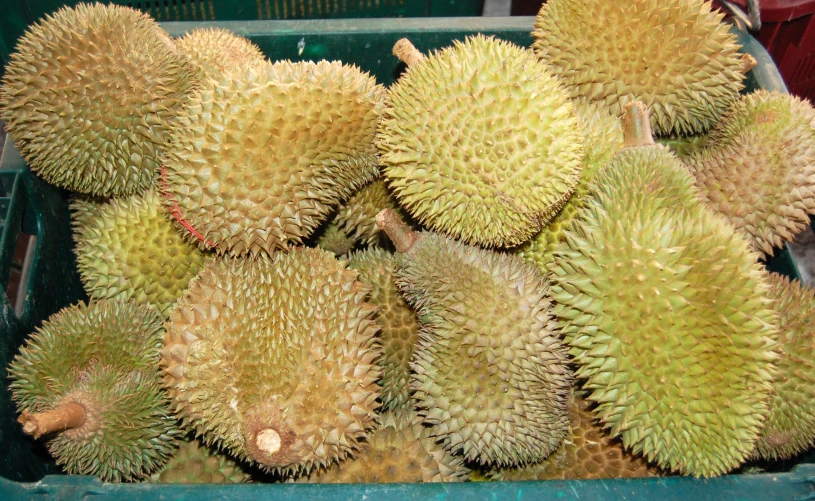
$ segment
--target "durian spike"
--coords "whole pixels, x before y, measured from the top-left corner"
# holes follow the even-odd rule
[[[654,145],[653,137],[646,105],[638,100],[625,105],[623,109],[623,123],[624,141],[623,148]]]
[[[396,42],[393,48],[393,54],[408,66],[412,66],[422,61],[426,58],[407,38],[403,38]]]
[[[376,219],[377,227],[386,233],[394,245],[397,251],[401,253],[408,252],[413,246],[418,239],[418,235],[391,209],[384,209],[377,214]]]
[[[37,440],[43,435],[58,431],[62,431],[81,427],[85,422],[85,409],[80,405],[73,402],[68,402],[57,407],[49,411],[33,414],[27,411],[23,412],[18,420],[23,426],[24,433],[33,436]]]
[[[745,74],[752,70],[757,64],[756,59],[751,55],[747,53],[744,53],[741,58],[742,68],[744,74]]]

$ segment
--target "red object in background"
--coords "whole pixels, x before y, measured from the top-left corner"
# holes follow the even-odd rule
[[[761,27],[758,33],[754,35],[769,52],[785,81],[791,94],[806,98],[815,105],[815,0],[760,0],[760,9]],[[737,5],[747,12],[747,0],[730,0]],[[713,3],[721,5],[717,0]],[[729,12],[724,7],[723,12]]]

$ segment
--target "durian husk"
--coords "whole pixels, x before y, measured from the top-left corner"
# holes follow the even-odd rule
[[[377,135],[380,162],[389,187],[403,208],[420,224],[468,244],[502,247],[516,246],[531,238],[553,217],[575,189],[579,179],[583,154],[577,118],[566,91],[546,66],[528,50],[498,39],[478,35],[434,53],[411,66],[389,90],[390,101]]]
[[[161,470],[151,475],[149,481],[153,483],[201,484],[223,484],[251,482],[251,477],[232,459],[201,444],[196,440],[177,440],[178,447],[174,455]]]
[[[678,158],[684,162],[698,151],[703,150],[708,144],[708,134],[700,134],[700,135],[676,137],[669,137],[655,138],[655,141],[668,147]]]
[[[169,37],[151,17],[125,6],[82,3],[74,7],[65,7],[30,27],[17,44],[6,68],[0,92],[0,107],[10,135],[31,169],[48,182],[67,189],[96,196],[123,196],[141,192],[153,185],[168,135],[185,105],[188,95],[196,82],[188,61],[176,51]]]
[[[715,124],[742,90],[744,75],[755,64],[744,60],[735,34],[731,33],[722,13],[712,8],[709,0],[628,0],[623,3],[605,0],[550,0],[543,5],[534,24],[532,49],[564,83],[573,98],[603,103],[620,117],[626,103],[642,101],[649,110],[652,130],[659,136],[696,134],[705,132]]]
[[[355,243],[338,224],[336,218],[336,213],[317,231],[316,236],[315,245],[320,248],[327,250],[333,253],[337,256],[341,256],[346,254],[354,248]]]
[[[379,309],[374,318],[381,329],[379,334],[384,355],[378,362],[383,368],[382,378],[380,382],[382,389],[382,411],[396,410],[412,408],[409,389],[410,363],[418,336],[418,321],[415,313],[400,294],[395,283],[396,265],[394,255],[385,249],[370,248],[365,250],[355,252],[349,256],[349,268],[359,271],[359,280],[372,288],[370,302]]]
[[[609,110],[602,105],[576,102],[575,107],[580,123],[585,154],[579,184],[566,203],[552,220],[547,223],[546,227],[529,241],[513,251],[527,262],[534,263],[545,274],[552,261],[552,253],[556,244],[563,239],[563,231],[572,221],[588,195],[588,187],[597,172],[623,146],[623,135],[621,121],[611,114]]]
[[[269,471],[289,475],[329,465],[356,453],[375,422],[381,388],[375,383],[382,375],[375,361],[382,354],[376,337],[378,328],[373,318],[376,307],[365,301],[371,289],[357,280],[357,272],[349,269],[326,250],[295,247],[290,252],[249,260],[227,257],[214,259],[201,271],[169,318],[162,357],[165,385],[185,426],[207,443]]]
[[[379,178],[364,187],[339,208],[336,218],[336,223],[354,243],[367,247],[378,245],[388,242],[387,238],[381,230],[376,226],[376,216],[381,210],[390,209],[397,211],[404,220],[408,215],[400,208],[397,201],[389,191],[383,178]]]
[[[97,299],[114,298],[154,305],[166,318],[191,281],[211,257],[186,241],[174,226],[164,208],[158,194],[151,189],[143,194],[114,199],[91,210],[87,206],[76,222],[79,227],[76,250],[78,271],[89,297]]]
[[[626,449],[664,470],[695,476],[716,476],[735,468],[749,456],[769,410],[775,366],[779,356],[776,315],[771,308],[765,274],[746,240],[727,222],[701,205],[691,175],[665,146],[632,142],[627,144],[595,178],[591,187],[592,199],[584,205],[556,251],[551,273],[556,312],[588,400],[598,404],[594,412],[612,437],[620,437]],[[639,103],[632,108],[645,115],[629,130],[645,131],[650,143],[646,109]]]
[[[627,453],[620,442],[609,437],[600,426],[590,409],[591,405],[583,396],[572,394],[569,403],[570,432],[559,448],[542,462],[523,466],[518,468],[510,468],[489,472],[488,475],[491,480],[514,481],[539,480],[568,480],[651,477],[660,475],[658,470],[649,466],[642,458],[632,456]]]
[[[164,465],[175,449],[175,439],[180,433],[175,416],[170,412],[169,403],[161,387],[158,371],[159,350],[163,333],[161,316],[153,307],[115,300],[100,300],[67,307],[47,319],[29,338],[9,366],[10,390],[24,421],[26,416],[57,410],[63,405],[74,404],[82,407],[82,420],[79,426],[51,433],[46,430],[48,451],[67,474],[95,475],[104,481],[139,480]]]
[[[181,53],[189,59],[196,72],[198,82],[204,86],[211,79],[219,80],[224,74],[262,63],[266,60],[265,56],[258,46],[246,38],[223,28],[198,28],[177,39],[175,43]]]
[[[72,239],[75,244],[79,243],[80,238],[80,234],[89,224],[93,217],[97,214],[100,207],[105,204],[107,200],[102,198],[77,195],[70,198],[69,203],[69,209],[72,232]]]
[[[815,110],[808,101],[787,94],[760,90],[744,96],[734,104],[709,136],[708,147],[698,152],[685,162],[694,174],[703,200],[715,211],[726,217],[730,223],[746,234],[756,250],[769,255],[809,225],[810,215],[815,214]]]
[[[778,375],[775,380],[770,413],[765,423],[752,457],[769,460],[787,459],[811,447],[815,441],[815,341],[815,292],[800,282],[775,273],[770,273],[770,297],[779,316],[780,343],[783,353],[778,363]]]
[[[286,249],[310,236],[338,205],[375,177],[378,172],[373,141],[377,123],[384,107],[385,91],[372,77],[353,66],[327,61],[294,63],[284,61],[257,65],[223,76],[217,84],[203,87],[192,96],[189,111],[174,132],[164,163],[162,187],[168,199],[167,206],[189,239],[205,247],[236,256],[256,256]]]
[[[433,482],[456,482],[465,480],[469,472],[460,457],[451,455],[432,437],[429,429],[423,426],[412,411],[403,410],[384,414],[380,416],[381,425],[372,432],[364,449],[353,458],[334,465],[325,470],[316,470],[309,475],[298,479],[298,483],[410,483]]]

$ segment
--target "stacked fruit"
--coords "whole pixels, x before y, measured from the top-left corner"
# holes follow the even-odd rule
[[[751,458],[789,458],[815,442],[814,292],[764,270],[759,259],[802,229],[815,209],[815,112],[809,103],[776,93],[739,94],[755,61],[743,54],[723,20],[704,0],[551,1],[538,15],[531,50],[480,34],[428,55],[401,39],[393,49],[408,69],[387,91],[359,68],[338,62],[269,62],[252,42],[223,30],[196,30],[174,41],[150,18],[129,8],[95,4],[63,9],[28,30],[5,72],[0,101],[10,134],[35,174],[74,193],[71,204],[78,268],[90,299],[57,313],[33,333],[10,367],[12,391],[26,434],[46,438],[54,458],[68,473],[91,474],[113,481],[243,482],[259,471],[297,482],[424,482],[465,480],[473,468],[493,479],[592,478],[670,474],[714,476],[733,470]],[[661,142],[682,151],[686,164]]]

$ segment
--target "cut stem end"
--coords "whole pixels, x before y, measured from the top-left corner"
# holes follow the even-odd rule
[[[415,48],[415,47],[406,37],[396,42],[393,48],[393,54],[408,66],[411,66],[424,60],[425,56]]]
[[[647,108],[643,102],[635,101],[624,106],[623,113],[624,148],[633,147],[655,145],[654,144]]]
[[[38,440],[42,435],[49,434],[53,432],[79,428],[85,423],[85,410],[81,405],[71,402],[61,405],[49,411],[34,414],[24,411],[18,420],[23,426],[23,432]]]
[[[385,232],[393,243],[398,252],[404,253],[410,250],[417,240],[418,236],[392,209],[385,209],[377,214],[376,219],[377,227]]]
[[[282,443],[281,438],[277,431],[268,427],[267,429],[263,430],[257,435],[256,442],[257,447],[271,456],[280,451]]]

